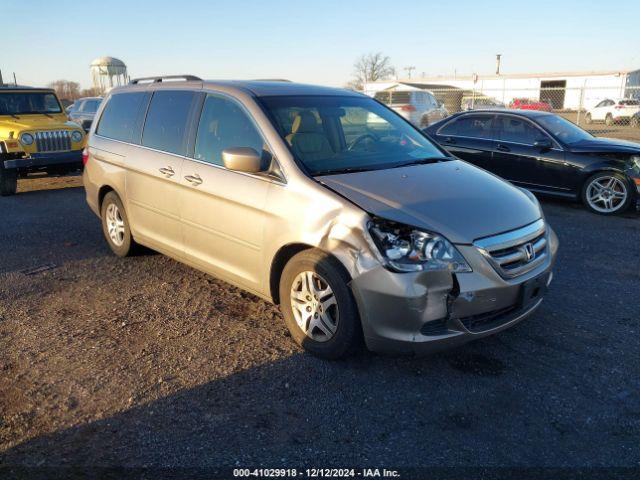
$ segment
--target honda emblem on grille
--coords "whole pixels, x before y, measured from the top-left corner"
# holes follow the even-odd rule
[[[526,243],[523,247],[527,262],[529,262],[536,258],[535,257],[536,253],[532,243]]]

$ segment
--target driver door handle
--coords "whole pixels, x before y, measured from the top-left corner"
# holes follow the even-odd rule
[[[197,174],[186,176],[184,178],[194,186],[197,186],[203,183],[203,182],[202,178]]]
[[[511,151],[509,147],[503,144],[498,144],[496,147],[497,150],[504,152],[509,152]]]

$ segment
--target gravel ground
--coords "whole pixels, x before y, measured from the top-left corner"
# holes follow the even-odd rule
[[[310,357],[292,344],[276,307],[163,256],[151,253],[127,259],[113,257],[102,238],[98,219],[87,209],[82,188],[41,190],[57,183],[72,186],[77,179],[21,181],[22,194],[0,199],[0,466],[8,476],[10,467],[171,467],[203,469],[238,466],[293,467],[363,466],[368,467],[464,466],[469,467],[640,467],[640,364],[639,360],[640,218],[636,213],[614,218],[596,216],[570,203],[543,201],[545,213],[560,237],[561,248],[552,288],[536,316],[507,331],[449,352],[425,358],[390,358],[363,352],[345,361],[329,362]]]

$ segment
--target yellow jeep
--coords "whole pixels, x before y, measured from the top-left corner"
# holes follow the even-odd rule
[[[0,195],[15,195],[17,184],[17,179],[33,173],[45,173],[51,175],[61,175],[82,169],[82,152],[86,142],[85,133],[79,125],[69,121],[55,92],[50,89],[0,85]]]

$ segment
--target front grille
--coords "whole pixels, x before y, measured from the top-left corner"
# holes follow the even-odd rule
[[[65,130],[52,130],[48,131],[39,131],[35,133],[37,152],[44,152],[67,151],[71,150],[71,143],[70,132]]]
[[[473,243],[503,278],[513,278],[528,272],[544,262],[548,255],[547,233],[544,221],[541,219],[522,228],[502,234],[477,240]]]

